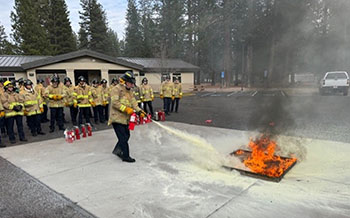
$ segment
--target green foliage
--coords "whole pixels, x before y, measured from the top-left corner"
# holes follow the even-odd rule
[[[13,54],[13,49],[14,49],[12,44],[7,40],[7,36],[5,32],[5,28],[0,23],[0,55],[5,55],[3,54],[9,55]]]
[[[45,16],[42,9],[45,5],[43,0],[34,1],[26,0],[15,0],[14,11],[11,12],[12,27],[13,31],[12,36],[15,43],[16,49],[16,53],[20,54],[33,55],[50,55],[51,53],[50,41],[48,35],[48,30],[44,27],[45,21]]]
[[[82,49],[84,48],[107,54],[114,54],[119,48],[112,47],[111,43],[115,43],[110,40],[112,39],[108,33],[108,28],[106,16],[101,4],[100,4],[95,0],[81,0],[82,12],[79,12],[81,20],[80,24],[79,37],[79,48]]]
[[[124,54],[125,56],[134,57],[142,57],[143,55],[143,39],[141,31],[140,16],[138,11],[136,7],[136,3],[135,0],[128,0],[128,7],[126,16],[126,20],[127,24],[125,38],[125,47]]]

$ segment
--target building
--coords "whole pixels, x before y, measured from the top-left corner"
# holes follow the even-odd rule
[[[121,75],[129,70],[133,72],[135,76],[137,85],[139,85],[144,77],[148,78],[149,83],[155,91],[158,91],[160,85],[166,75],[170,75],[172,79],[178,78],[181,82],[184,90],[189,90],[193,87],[195,74],[199,72],[200,68],[178,59],[142,58],[113,57],[89,50],[81,50],[56,56],[31,56],[9,55],[0,55],[0,78],[5,78],[9,80],[17,80],[20,78],[29,79],[36,84],[37,79],[44,79],[45,83],[49,84],[51,76],[56,74],[62,79],[67,76],[70,77],[74,85],[79,76],[84,76],[90,82],[94,79],[100,80],[105,79],[110,83],[111,79]]]

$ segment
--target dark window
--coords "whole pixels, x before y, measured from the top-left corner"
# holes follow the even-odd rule
[[[331,73],[327,75],[326,79],[347,79],[347,77],[345,73]]]
[[[173,81],[174,83],[177,78],[181,84],[181,73],[173,73]]]

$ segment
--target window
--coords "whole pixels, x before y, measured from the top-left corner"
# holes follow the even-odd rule
[[[15,77],[13,73],[1,73],[0,76],[0,78],[11,81],[14,81],[15,79]]]
[[[145,73],[144,72],[140,72],[140,76],[145,76]]]

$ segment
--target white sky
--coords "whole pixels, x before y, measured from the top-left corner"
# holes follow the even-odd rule
[[[125,19],[127,4],[127,0],[97,0],[103,7],[107,15],[108,22],[110,28],[117,32],[119,40],[120,39],[124,38]],[[1,9],[0,10],[0,24],[4,26],[8,37],[10,37],[11,29],[11,22],[10,15],[14,5],[14,0],[0,0]],[[81,10],[80,0],[66,0],[66,4],[68,5],[68,9],[70,14],[70,19],[73,30],[77,33],[79,29],[79,15],[78,11]]]

